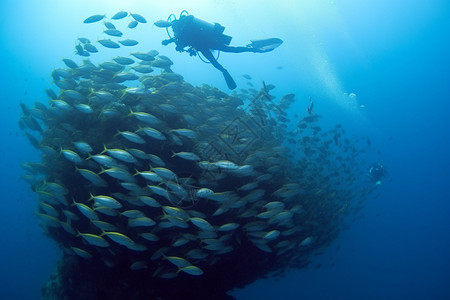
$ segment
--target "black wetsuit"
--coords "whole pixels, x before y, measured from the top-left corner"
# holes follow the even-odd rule
[[[232,38],[223,34],[224,27],[217,23],[209,23],[196,18],[192,15],[185,15],[172,22],[172,27],[175,37],[162,43],[166,45],[171,42],[175,42],[177,51],[188,51],[191,55],[195,55],[196,51],[200,52],[213,66],[222,72],[229,88],[232,89],[236,88],[236,84],[226,69],[220,64],[218,62],[210,50],[218,50],[226,52],[238,53],[245,52],[265,52],[256,48],[248,47],[236,47],[228,46]],[[190,47],[189,50],[185,50],[185,47]]]

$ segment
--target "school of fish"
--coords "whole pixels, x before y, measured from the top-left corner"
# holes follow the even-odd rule
[[[359,155],[369,149],[369,141],[347,137],[341,124],[325,131],[319,126],[321,116],[312,112],[312,99],[309,109],[294,116],[288,111],[296,96],[291,93],[278,99],[271,94],[275,86],[263,83],[259,91],[251,88],[227,94],[209,85],[193,86],[171,70],[173,63],[169,58],[153,50],[131,52],[129,56],[118,56],[99,64],[93,64],[87,57],[98,52],[99,45],[109,48],[138,47],[138,41],[123,38],[123,34],[112,22],[129,16],[128,30],[148,21],[140,15],[119,12],[108,20],[104,15],[90,16],[84,23],[104,21],[106,37],[93,44],[86,38],[79,38],[74,50],[80,59],[63,58],[63,66],[52,71],[53,86],[46,90],[49,100],[35,103],[33,108],[21,103],[23,112],[19,124],[32,144],[41,152],[41,162],[23,162],[24,178],[30,185],[38,200],[37,215],[48,236],[54,239],[68,257],[100,263],[111,271],[118,266],[132,272],[142,272],[156,280],[182,280],[190,277],[201,278],[224,273],[225,291],[243,285],[269,274],[281,274],[287,269],[304,267],[313,251],[329,244],[339,233],[344,216],[360,207],[371,190],[364,182],[364,162]],[[159,21],[159,26],[167,26],[166,21]]]

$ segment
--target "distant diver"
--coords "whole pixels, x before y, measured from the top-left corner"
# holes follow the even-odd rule
[[[382,181],[383,178],[388,177],[390,182],[392,180],[383,164],[379,162],[372,164],[368,169],[368,175],[371,180],[377,185],[381,185]]]
[[[308,108],[307,109],[309,115],[315,114],[314,113],[313,108],[314,104],[312,99],[310,96],[309,101],[310,99],[310,104]]]
[[[222,33],[226,28],[218,23],[211,23],[195,17],[183,10],[180,15],[179,19],[176,19],[175,15],[171,14],[166,21],[161,20],[154,23],[157,27],[166,28],[169,39],[161,41],[164,46],[174,42],[176,45],[176,50],[180,52],[188,52],[191,56],[195,56],[199,52],[216,68],[222,72],[229,89],[235,89],[237,85],[229,73],[217,60],[219,56],[215,57],[210,50],[215,50],[227,52],[238,53],[245,52],[262,53],[272,51],[284,42],[278,38],[273,38],[261,40],[255,40],[245,47],[235,47],[229,46],[232,37]],[[170,35],[168,28],[172,27],[174,37]]]

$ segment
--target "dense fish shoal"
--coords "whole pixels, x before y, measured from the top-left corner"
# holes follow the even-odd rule
[[[260,89],[244,89],[228,94],[212,86],[193,86],[172,70],[173,61],[154,50],[132,51],[129,57],[118,56],[95,65],[87,57],[96,53],[88,38],[79,38],[75,50],[80,59],[64,58],[64,67],[53,70],[54,85],[46,90],[49,99],[38,101],[31,107],[21,103],[22,113],[19,123],[30,142],[42,154],[39,162],[23,162],[24,178],[37,196],[36,214],[46,235],[54,239],[64,252],[56,273],[43,287],[44,300],[58,294],[73,299],[121,298],[200,299],[223,299],[226,292],[266,276],[282,276],[287,270],[307,267],[311,254],[328,245],[340,232],[345,216],[358,210],[374,188],[365,181],[363,153],[370,147],[367,140],[348,136],[340,124],[329,129],[321,128],[321,116],[312,112],[312,100],[306,104],[303,116],[292,116],[289,109],[295,101],[295,94],[288,94],[278,98],[272,94],[275,86],[262,83]],[[145,27],[146,19],[137,13],[119,12],[105,23],[105,37],[97,43],[106,48],[137,47],[138,41],[124,39],[121,29],[115,29],[114,21],[127,17]],[[106,19],[105,15],[94,15],[83,21],[88,24]]]

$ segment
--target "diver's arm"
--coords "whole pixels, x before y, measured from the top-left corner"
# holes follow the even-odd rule
[[[176,42],[176,38],[172,37],[174,38],[167,39],[162,41],[162,45],[166,46],[171,43]]]
[[[175,49],[179,52],[183,52],[187,50],[183,49],[186,47],[182,45],[181,46],[180,40],[175,37],[171,37],[173,38],[167,39],[162,41],[162,45],[166,46],[172,43],[175,43],[176,45]],[[192,53],[188,51],[191,55],[192,57]]]
[[[173,37],[174,38],[164,40],[162,41],[162,45],[167,46],[168,44],[175,43],[176,45],[176,51],[181,52],[185,52],[184,47],[181,46],[178,41],[177,38]]]

